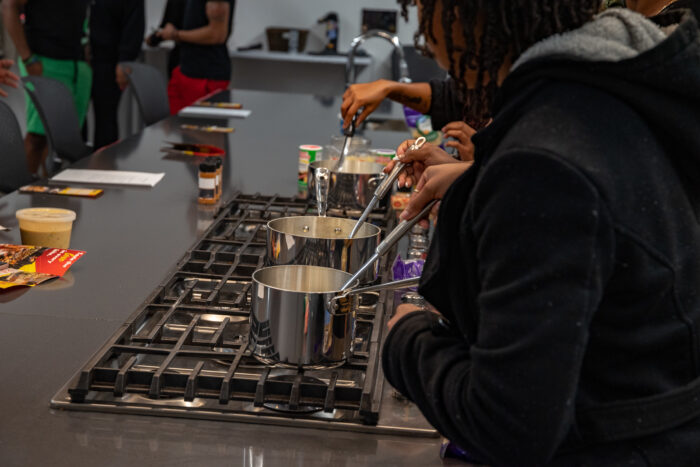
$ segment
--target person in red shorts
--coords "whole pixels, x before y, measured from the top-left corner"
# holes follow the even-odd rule
[[[215,91],[225,89],[229,86],[231,71],[230,59],[226,43],[231,33],[235,0],[187,0],[183,28],[178,30],[172,23],[167,23],[157,34],[165,40],[174,40],[180,44],[180,65],[174,69],[168,85],[168,92],[171,114],[176,115],[182,108]]]

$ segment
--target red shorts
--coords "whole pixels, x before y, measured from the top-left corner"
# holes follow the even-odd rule
[[[203,97],[216,91],[226,89],[231,81],[225,80],[212,80],[186,77],[181,71],[178,65],[173,71],[168,86],[168,95],[171,115],[175,115],[183,108],[193,103]]]

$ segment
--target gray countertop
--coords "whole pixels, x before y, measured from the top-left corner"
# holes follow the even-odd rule
[[[140,170],[167,173],[154,189],[110,188],[97,200],[13,193],[0,199],[0,224],[14,229],[0,234],[0,243],[20,243],[14,211],[29,206],[65,207],[78,212],[70,246],[87,252],[65,277],[31,289],[12,290],[0,293],[0,462],[3,466],[198,465],[288,466],[293,465],[440,465],[438,439],[408,438],[296,428],[185,419],[61,411],[48,408],[51,396],[86,362],[154,288],[197,237],[202,214],[196,202],[196,166],[188,161],[164,159],[159,151],[163,141],[196,141],[219,145],[227,149],[224,178],[225,196],[235,191],[292,194],[296,188],[298,144],[325,144],[338,130],[337,112],[341,100],[325,101],[304,95],[236,91],[231,99],[254,111],[249,119],[209,120],[205,122],[235,126],[235,134],[225,135],[180,131],[180,123],[202,121],[172,117],[76,164],[80,168]],[[375,132],[367,134],[378,148],[397,146],[406,133]]]

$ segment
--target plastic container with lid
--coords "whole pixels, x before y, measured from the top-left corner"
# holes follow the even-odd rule
[[[20,231],[23,244],[35,246],[59,248],[69,248],[73,222],[76,218],[76,213],[70,210],[55,208],[28,208],[16,211],[16,216],[19,222]]]

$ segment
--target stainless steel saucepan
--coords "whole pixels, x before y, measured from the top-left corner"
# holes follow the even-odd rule
[[[418,278],[347,291],[342,288],[352,275],[336,269],[313,266],[275,266],[260,269],[253,274],[249,345],[255,358],[267,364],[292,367],[332,367],[341,364],[352,355],[358,299],[357,294],[384,289],[411,287],[417,285]]]
[[[347,272],[354,273],[371,258],[379,243],[381,229],[372,224],[363,223],[355,237],[350,240],[349,235],[356,224],[356,220],[331,217],[300,216],[275,219],[267,223],[267,265],[305,265],[329,267]],[[376,276],[376,266],[368,269],[360,279],[361,284],[372,282]]]
[[[378,258],[389,251],[394,244],[416,223],[429,212],[434,202],[427,205],[420,214],[411,220],[402,222],[379,244],[371,257],[354,275],[337,269],[304,265],[287,265],[262,268],[254,273],[252,287],[249,342],[254,356],[267,364],[278,364],[292,366],[330,366],[341,363],[351,355],[354,336],[357,294],[368,289],[356,289],[360,276],[373,269]],[[410,286],[404,281],[377,286],[372,286],[372,291],[381,288],[401,288]]]
[[[329,191],[328,204],[330,208],[364,210],[372,199],[377,188],[384,178],[382,174],[384,166],[378,163],[358,160],[350,158],[345,161],[341,172],[335,170],[337,162],[333,160],[315,161],[309,165],[308,174],[309,196],[313,201],[316,196],[316,190],[317,170],[321,168],[328,168],[331,174]],[[386,207],[388,200],[384,199],[376,206],[381,208]]]

